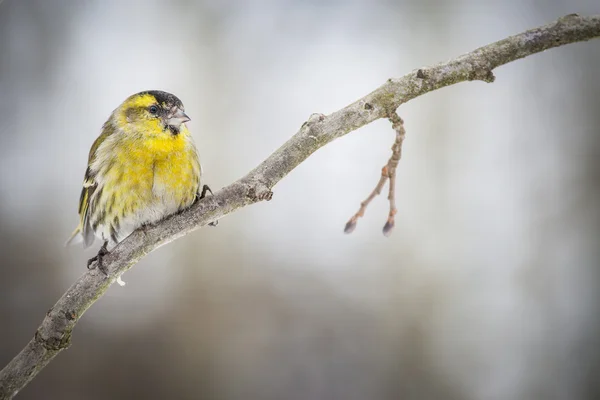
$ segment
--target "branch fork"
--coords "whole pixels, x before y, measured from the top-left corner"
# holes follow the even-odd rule
[[[397,212],[395,201],[395,195],[396,171],[401,157],[402,145],[405,135],[404,122],[395,111],[390,114],[389,119],[396,134],[395,141],[391,148],[392,154],[387,163],[383,167],[381,171],[381,176],[375,188],[365,200],[361,204],[358,211],[354,214],[346,224],[344,232],[348,234],[354,232],[359,218],[363,217],[368,206],[375,197],[380,195],[385,183],[389,181],[389,189],[388,193],[389,209],[388,217],[382,230],[386,238],[390,236],[395,225],[395,216]]]

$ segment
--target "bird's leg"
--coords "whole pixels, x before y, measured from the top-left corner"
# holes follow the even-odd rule
[[[98,265],[98,269],[106,275],[108,275],[106,268],[103,265],[103,257],[107,254],[109,253],[107,248],[108,244],[108,241],[105,241],[103,245],[100,249],[97,255],[89,259],[87,263],[87,267],[89,270],[91,266],[94,261],[98,262],[97,267]]]
[[[209,186],[204,184],[201,192],[198,198],[198,200],[201,200],[205,198],[207,192],[210,192],[211,195],[213,195],[213,193]],[[218,219],[217,221],[213,221],[208,224],[210,226],[214,227],[218,225]]]

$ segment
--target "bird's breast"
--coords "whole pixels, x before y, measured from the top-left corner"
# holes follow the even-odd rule
[[[124,218],[141,218],[143,223],[153,222],[187,207],[193,203],[200,183],[200,167],[196,151],[192,142],[182,135],[153,139],[147,139],[123,143],[118,147],[114,159],[104,164],[103,186],[111,191],[114,202],[118,204]],[[107,202],[112,201],[107,198]]]
[[[184,149],[170,153],[168,157],[155,159],[152,168],[153,173],[152,192],[155,198],[168,202],[173,201],[187,203],[193,202],[196,192],[197,192],[200,178],[199,173],[198,161],[194,151]]]

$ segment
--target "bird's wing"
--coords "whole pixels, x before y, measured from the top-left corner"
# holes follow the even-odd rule
[[[90,223],[90,216],[93,211],[90,207],[90,200],[97,187],[97,183],[94,178],[89,167],[88,166],[85,176],[79,204],[80,226],[80,231],[83,238],[84,247],[88,247],[93,243],[95,235]]]
[[[98,186],[98,183],[95,178],[96,171],[92,170],[92,164],[96,158],[97,152],[100,146],[114,131],[108,120],[104,125],[101,135],[95,140],[90,150],[88,160],[88,166],[84,177],[83,186],[80,197],[78,213],[80,217],[80,223],[67,243],[71,242],[79,232],[83,238],[84,247],[88,247],[93,243],[95,235],[90,222],[90,217],[93,213],[93,206],[91,202],[92,197]]]
[[[96,188],[97,184],[91,176],[89,167],[87,168],[79,203],[79,207],[78,211],[80,218],[80,222],[67,241],[66,241],[65,246],[81,242],[81,237],[83,240],[85,248],[86,247],[93,243],[94,238],[94,234],[89,222],[90,209],[89,209],[90,199]]]

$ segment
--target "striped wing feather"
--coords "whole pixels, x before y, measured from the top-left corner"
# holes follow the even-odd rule
[[[79,203],[79,208],[80,224],[78,229],[82,237],[83,237],[84,247],[88,247],[93,243],[95,236],[94,230],[92,228],[89,219],[93,212],[90,208],[90,201],[98,185],[94,178],[94,174],[90,167],[92,163],[95,159],[97,150],[104,140],[114,132],[114,129],[108,121],[103,126],[102,133],[94,142],[90,150],[88,160],[88,166],[85,175]]]

